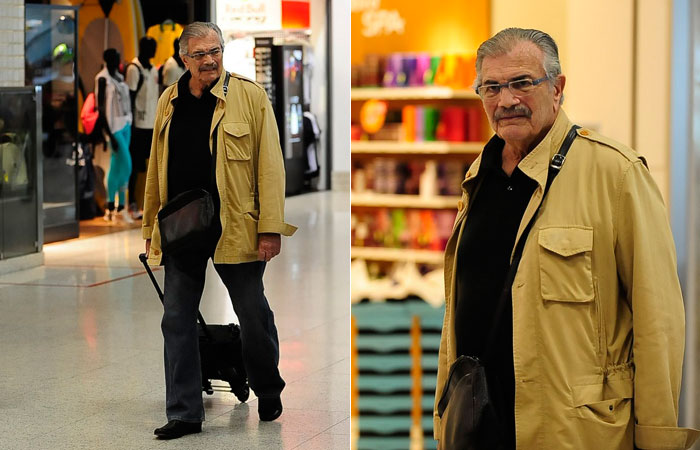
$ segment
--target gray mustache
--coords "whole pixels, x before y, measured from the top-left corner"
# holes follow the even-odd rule
[[[494,119],[499,120],[505,118],[521,116],[528,118],[530,118],[532,114],[531,110],[523,105],[516,105],[510,108],[497,110],[494,114]]]
[[[200,71],[214,70],[218,69],[218,64],[214,63],[210,64],[207,64],[200,66]]]

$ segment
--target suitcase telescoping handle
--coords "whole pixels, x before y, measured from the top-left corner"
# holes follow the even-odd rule
[[[144,266],[157,292],[162,303],[164,303],[164,295],[153,273],[148,264],[146,254],[144,253],[139,254],[139,259]],[[207,325],[202,316],[198,310],[198,319],[207,337],[211,340],[211,336],[208,329],[207,330]]]

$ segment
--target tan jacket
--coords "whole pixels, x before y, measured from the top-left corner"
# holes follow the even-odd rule
[[[525,244],[522,260],[512,287],[513,349],[516,388],[515,411],[517,449],[592,449],[685,449],[697,438],[697,430],[677,428],[678,409],[684,344],[684,309],[676,268],[675,248],[662,198],[643,160],[633,150],[589,130],[580,129],[561,172],[554,181]],[[478,183],[480,156],[466,174],[460,208],[445,254],[446,308],[439,355],[437,398],[442,392],[450,367],[456,358],[454,299],[456,253],[471,200]],[[519,163],[518,168],[538,183],[520,224],[518,238],[541,201],[551,158],[558,150],[572,124],[562,110],[544,140]],[[434,412],[434,433],[439,438],[440,418]]]
[[[230,77],[228,95],[224,97],[222,85],[225,77],[223,73],[210,92],[218,98],[212,121],[210,135],[210,152],[212,147],[213,130],[218,126],[217,136],[216,181],[221,202],[220,217],[223,232],[214,253],[214,263],[237,263],[255,261],[258,256],[258,233],[276,233],[291,236],[297,228],[284,222],[285,172],[276,123],[272,107],[265,92],[260,86],[244,77],[234,74]],[[168,201],[167,185],[168,138],[174,107],[173,103],[178,95],[178,86],[177,82],[166,89],[159,99],[146,181],[142,231],[144,239],[152,239],[149,264],[160,264],[161,258],[160,236],[157,213]]]

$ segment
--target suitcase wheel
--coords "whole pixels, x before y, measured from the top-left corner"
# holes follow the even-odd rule
[[[249,387],[246,385],[242,387],[236,390],[234,390],[232,386],[231,392],[237,397],[240,402],[244,403],[248,400],[250,391],[249,392]]]
[[[204,380],[203,383],[202,389],[205,393],[209,395],[213,395],[213,388],[210,381],[208,380]]]

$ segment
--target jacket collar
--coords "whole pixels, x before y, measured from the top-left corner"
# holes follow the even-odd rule
[[[223,117],[226,109],[226,97],[223,91],[223,84],[226,77],[225,71],[221,71],[223,72],[215,84],[211,89],[211,93],[218,98],[217,104],[213,115],[210,133],[213,135],[214,131]],[[231,89],[231,79],[229,79],[229,93]]]
[[[546,135],[538,145],[519,162],[518,168],[527,176],[534,180],[543,188],[546,184],[548,173],[548,168],[552,157],[557,153],[571,126],[571,122],[561,107],[554,123]],[[472,183],[479,175],[483,168],[483,163],[484,152],[482,152],[469,169],[462,184],[462,189],[466,192]],[[486,148],[496,143],[496,141],[501,140],[498,136],[494,135],[484,148]]]

